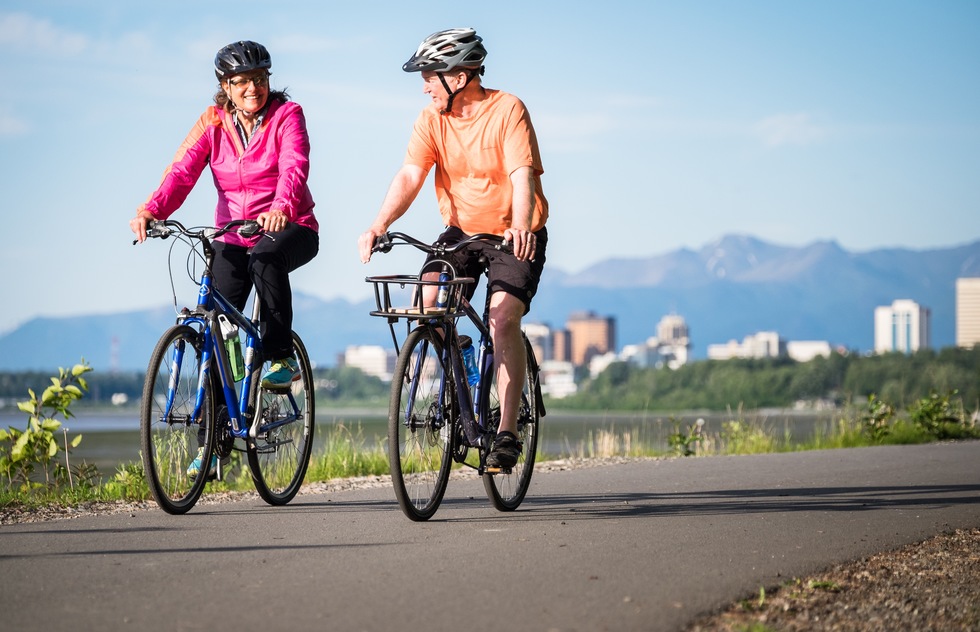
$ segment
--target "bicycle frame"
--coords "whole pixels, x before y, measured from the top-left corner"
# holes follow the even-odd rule
[[[489,317],[489,294],[482,319],[465,296],[460,297],[459,308],[467,319],[479,332],[479,356],[480,378],[472,393],[466,380],[465,368],[462,363],[462,352],[459,346],[458,324],[452,320],[448,320],[438,325],[445,329],[445,339],[450,343],[443,345],[442,358],[444,365],[452,364],[452,375],[456,378],[453,385],[447,385],[446,373],[442,377],[443,382],[440,386],[440,394],[449,386],[455,387],[461,406],[461,422],[468,447],[488,447],[486,432],[486,421],[481,414],[489,394],[489,387],[493,380],[494,363],[492,338],[487,324]]]
[[[247,439],[250,429],[249,418],[258,419],[249,401],[255,372],[255,363],[262,361],[261,337],[258,328],[260,305],[257,295],[253,301],[253,314],[251,319],[247,318],[215,288],[210,268],[214,253],[209,244],[205,246],[206,264],[201,278],[196,309],[192,312],[185,308],[178,319],[180,324],[195,324],[203,328],[204,348],[193,419],[201,419],[201,408],[204,404],[206,383],[211,379],[212,360],[217,357],[218,376],[222,389],[222,394],[230,419],[230,433],[234,438]],[[244,361],[245,371],[240,394],[236,390],[227,351],[221,341],[217,319],[218,314],[223,314],[246,334]],[[290,391],[287,396],[294,413],[262,428],[268,430],[291,423],[299,417],[299,407],[293,395]],[[175,373],[184,350],[176,349]],[[167,397],[173,398],[172,391]]]
[[[450,374],[444,373],[439,386],[439,398],[443,401],[446,389],[455,388],[460,406],[460,421],[463,431],[465,446],[474,448],[489,447],[493,437],[488,436],[487,421],[481,413],[489,408],[490,386],[493,382],[494,362],[494,348],[489,326],[490,294],[486,296],[482,318],[465,295],[460,293],[453,310],[457,316],[453,318],[433,318],[424,322],[443,331],[444,344],[440,354],[442,365],[451,367],[452,383],[446,377]],[[457,322],[458,318],[464,318],[479,331],[479,340],[473,343],[479,345],[480,353],[478,360],[480,379],[471,392],[462,361]],[[448,260],[434,259],[427,262],[420,273],[420,279],[427,269],[439,267],[439,280],[435,287],[440,297],[447,293],[447,282],[458,277]],[[416,364],[413,380],[409,387],[409,404],[405,414],[410,416],[420,379],[426,379],[422,374],[420,365],[422,361],[421,355]],[[452,423],[452,419],[440,419],[439,424],[448,425]],[[393,331],[394,324],[390,322],[393,338],[398,349],[397,339]],[[445,307],[437,298],[436,307]],[[403,422],[411,425],[411,419],[407,418]],[[422,292],[425,286],[419,286],[418,291]],[[425,299],[418,299],[420,306]]]

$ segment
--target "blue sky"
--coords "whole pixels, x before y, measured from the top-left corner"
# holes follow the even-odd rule
[[[542,183],[552,208],[548,265],[574,272],[610,257],[640,257],[702,246],[730,233],[747,234],[786,246],[832,239],[854,252],[886,247],[924,249],[962,244],[980,238],[980,3],[971,0],[903,1],[658,1],[441,3],[377,2],[171,2],[6,0],[0,8],[0,43],[7,89],[0,104],[0,192],[3,222],[0,333],[34,317],[116,312],[170,303],[166,241],[132,246],[127,221],[149,193],[216,88],[211,64],[216,50],[234,39],[254,39],[267,45],[273,56],[273,83],[305,107],[313,146],[311,183],[322,228],[320,256],[293,276],[296,289],[325,298],[367,296],[364,275],[409,271],[417,262],[391,254],[366,266],[357,261],[356,238],[370,222],[402,157],[412,122],[426,102],[419,78],[399,70],[423,37],[445,27],[474,26],[489,48],[485,85],[513,92],[525,101],[535,122],[546,171]],[[398,229],[428,237],[440,230],[430,183]],[[207,173],[178,216],[192,224],[205,224],[213,217],[214,189]],[[175,274],[183,276],[183,256],[176,257]]]

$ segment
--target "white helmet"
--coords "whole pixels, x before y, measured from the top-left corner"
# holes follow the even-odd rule
[[[475,30],[471,28],[457,28],[436,32],[426,38],[419,46],[416,52],[403,66],[404,72],[433,71],[441,72],[461,68],[476,70],[481,68],[487,52]]]

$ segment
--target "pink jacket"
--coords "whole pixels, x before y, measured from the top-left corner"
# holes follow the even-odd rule
[[[231,115],[215,106],[209,107],[201,116],[178,150],[173,162],[166,169],[160,186],[139,209],[148,211],[157,219],[166,219],[180,207],[197,182],[205,166],[210,166],[218,196],[214,225],[220,226],[233,219],[255,219],[260,213],[273,209],[283,210],[290,221],[318,231],[318,224],[313,213],[314,203],[308,185],[310,145],[302,109],[297,103],[273,100],[259,129],[255,132],[246,149],[242,144]],[[247,239],[230,232],[222,238],[227,243],[250,246],[258,237]]]

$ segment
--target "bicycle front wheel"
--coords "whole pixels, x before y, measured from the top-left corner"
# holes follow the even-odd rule
[[[150,493],[162,509],[171,514],[185,514],[198,500],[208,479],[208,471],[214,444],[214,420],[213,390],[209,380],[202,380],[202,358],[205,341],[203,333],[189,326],[177,325],[166,331],[154,349],[145,379],[141,407],[141,457]],[[201,473],[188,472],[188,467],[197,456],[199,446],[204,448]]]
[[[293,332],[293,352],[299,368],[299,376],[287,388],[269,389],[261,387],[261,373],[269,367],[263,366],[253,375],[252,382],[255,392],[255,414],[247,443],[247,455],[253,482],[260,496],[270,505],[283,505],[291,501],[301,488],[312,453],[315,423],[314,384],[311,365],[305,346],[297,334]]]
[[[510,473],[486,474],[482,476],[486,492],[494,507],[501,511],[514,511],[522,502],[528,490],[533,472],[538,441],[540,412],[537,397],[538,373],[533,350],[526,337],[522,334],[526,352],[526,368],[517,423],[518,427],[517,438],[523,445],[523,449],[516,465],[512,468]],[[495,434],[500,421],[500,407],[496,381],[490,389],[487,417],[489,426]]]
[[[451,370],[442,364],[440,335],[430,327],[421,325],[408,334],[400,352],[393,377],[389,413],[388,449],[392,480],[396,497],[405,515],[415,521],[425,521],[433,515],[441,502],[447,487],[452,461],[450,446],[452,421],[458,418],[459,406]]]

